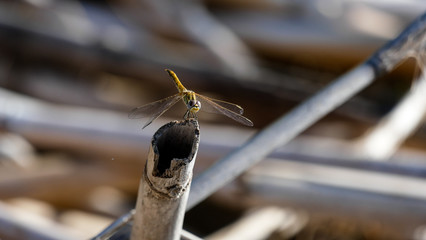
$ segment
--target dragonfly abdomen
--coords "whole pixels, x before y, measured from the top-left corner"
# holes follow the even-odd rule
[[[175,84],[175,85],[180,93],[184,93],[184,92],[188,91],[183,85],[178,78],[176,74],[172,71],[168,69],[165,69],[166,72],[170,75],[173,80]]]

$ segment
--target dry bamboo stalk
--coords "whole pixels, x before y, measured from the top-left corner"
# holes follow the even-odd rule
[[[90,239],[93,240],[97,240],[110,239],[108,240],[117,239],[115,240],[122,239],[128,239],[129,234],[120,232],[122,231],[124,232],[129,229],[130,229],[130,225],[127,223],[132,220],[134,216],[135,211],[134,209],[120,217],[116,220],[94,237]],[[122,238],[122,233],[125,237]]]
[[[287,237],[290,237],[304,227],[307,221],[307,217],[303,214],[298,213],[292,210],[275,207],[269,206],[271,207],[265,207],[251,211],[236,222],[206,237],[206,240],[222,240],[243,239],[247,240],[266,239],[274,232],[279,231]]]
[[[162,127],[154,134],[149,152],[148,157],[140,183],[135,213],[131,236],[132,240],[180,239],[183,221],[192,175],[192,171],[194,164],[199,142],[199,127],[197,121],[192,119],[179,122],[175,121],[168,123]]]
[[[49,219],[32,213],[0,202],[0,239],[22,239],[45,240],[61,240],[84,239],[85,235]]]
[[[219,161],[195,179],[188,204],[188,210],[209,196],[214,192],[260,161],[277,148],[287,143],[321,118],[345,102],[374,81],[379,76],[391,70],[400,62],[408,57],[413,55],[419,48],[423,42],[421,41],[426,35],[426,13],[419,17],[396,38],[386,44],[366,61],[348,73],[339,78],[312,97],[301,104],[290,112],[285,114],[280,118],[257,134],[249,140],[242,146]]]
[[[412,239],[415,240],[426,240],[426,228],[423,224],[422,226],[420,226],[414,231]]]
[[[246,44],[232,31],[225,25],[220,23],[215,17],[210,14],[205,5],[197,1],[179,1],[179,4],[176,4],[178,14],[179,14],[180,23],[191,37],[203,45],[217,57],[221,63],[223,68],[229,71],[236,76],[240,78],[251,79],[258,76],[259,72],[258,65],[252,53]],[[221,41],[217,41],[211,40],[219,36],[220,36]]]
[[[181,238],[179,239],[184,240],[202,240],[202,239],[195,235],[187,231],[183,230],[182,231]]]
[[[361,157],[373,160],[380,161],[388,160],[391,155],[395,153],[399,146],[421,125],[426,114],[426,98],[424,94],[426,91],[426,76],[424,72],[426,70],[424,66],[421,66],[422,70],[421,76],[417,79],[416,83],[411,90],[386,117],[378,123],[376,127],[358,140],[356,151]],[[422,60],[418,64],[423,65]]]

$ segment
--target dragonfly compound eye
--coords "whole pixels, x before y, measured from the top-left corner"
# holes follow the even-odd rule
[[[190,100],[189,99],[188,104],[190,107],[194,107],[195,105],[195,101],[194,100]]]

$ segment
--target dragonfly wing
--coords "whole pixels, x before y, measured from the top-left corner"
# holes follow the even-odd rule
[[[220,100],[210,98],[196,93],[196,96],[201,98],[202,100],[206,99],[217,104],[218,105],[238,114],[242,115],[244,111],[242,107],[236,104]],[[218,112],[214,106],[210,104],[210,106],[205,106],[207,107],[202,106],[202,111],[213,113],[218,113]],[[204,102],[202,101],[201,101],[202,103]]]
[[[135,108],[129,113],[128,117],[131,119],[148,118],[147,122],[146,123],[143,127],[144,128],[147,126],[169,109],[180,100],[182,99],[182,97],[179,93],[174,95],[154,102]]]
[[[220,105],[215,101],[211,99],[198,94],[197,95],[198,98],[201,102],[201,109],[207,108],[209,111],[207,112],[217,113],[221,113],[230,118],[242,124],[249,126],[253,126],[253,123],[247,118],[238,113],[224,107]],[[232,105],[240,107],[237,105],[233,104]],[[214,108],[209,109],[210,106]],[[243,109],[240,106],[241,110]],[[232,103],[227,103],[230,104]]]

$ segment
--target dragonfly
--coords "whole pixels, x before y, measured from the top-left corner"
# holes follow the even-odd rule
[[[180,81],[175,73],[169,69],[165,69],[172,79],[179,93],[168,97],[133,109],[128,115],[130,119],[134,119],[147,118],[147,121],[142,129],[146,127],[168,110],[179,101],[182,100],[187,108],[186,112],[184,115],[184,119],[194,118],[197,119],[196,113],[201,110],[201,106],[203,106],[203,111],[222,114],[246,126],[253,126],[252,121],[242,115],[244,111],[243,108],[236,104],[214,99],[198,94],[191,90],[187,90]]]

